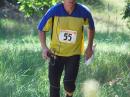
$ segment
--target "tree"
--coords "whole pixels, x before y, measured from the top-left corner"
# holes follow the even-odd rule
[[[129,17],[130,17],[130,2],[128,1],[126,6],[124,12],[123,18],[125,19]]]
[[[18,0],[20,4],[19,8],[21,12],[22,11],[25,15],[27,17],[29,17],[35,15],[33,14],[38,15],[43,15],[44,11],[45,13],[47,9],[56,3],[57,0]]]
[[[8,2],[13,4],[16,5],[18,1],[19,0],[7,0]]]
[[[127,3],[127,4],[124,11],[123,19],[127,19],[127,26],[130,30],[130,0],[128,0]]]

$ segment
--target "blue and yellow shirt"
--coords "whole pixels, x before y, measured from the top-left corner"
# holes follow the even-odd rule
[[[90,30],[91,29],[95,29],[94,24],[94,22],[91,14],[88,8],[83,5],[77,3],[74,10],[73,11],[70,16],[67,12],[66,12],[62,3],[60,4],[58,4],[50,8],[42,18],[38,26],[38,30],[48,32],[51,30],[53,30],[52,33],[52,37],[51,41],[50,48],[52,51],[54,53],[59,56],[65,56],[80,55],[82,53],[83,49],[84,42],[83,31],[83,26],[87,24],[88,24]]]

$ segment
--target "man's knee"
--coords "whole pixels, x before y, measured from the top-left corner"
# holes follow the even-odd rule
[[[64,87],[67,92],[72,93],[74,92],[75,88],[75,82],[73,81],[64,81]]]

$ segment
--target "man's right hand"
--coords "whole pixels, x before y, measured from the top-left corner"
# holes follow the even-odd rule
[[[45,60],[49,59],[48,53],[52,53],[51,52],[47,47],[45,47],[42,52],[42,56],[44,60],[45,58]]]

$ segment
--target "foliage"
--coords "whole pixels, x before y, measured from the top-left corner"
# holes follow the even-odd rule
[[[24,12],[27,17],[32,16],[35,14],[36,15],[41,15],[50,7],[55,4],[57,0],[43,0],[45,1],[41,0],[17,0],[20,2],[20,6],[19,9],[23,12]]]
[[[4,6],[6,1],[7,1],[12,4],[16,5],[18,1],[19,0],[0,0],[0,7]]]
[[[19,0],[7,0],[8,2],[16,5],[18,1]]]
[[[53,5],[57,3],[55,2],[60,2],[63,0],[43,0],[45,1],[41,0],[18,0],[20,3],[20,8],[19,9],[23,12],[24,12],[27,17],[32,16],[35,14],[35,15],[38,14],[36,15],[41,15],[46,12],[47,9]],[[77,2],[86,2],[91,5],[99,5],[103,3],[99,0],[77,0]]]
[[[127,2],[127,5],[126,5],[123,18],[125,19],[129,17],[130,17],[130,2]]]
[[[123,17],[123,19],[127,19],[127,26],[130,30],[130,0],[128,0],[127,2],[127,6],[126,4]]]

